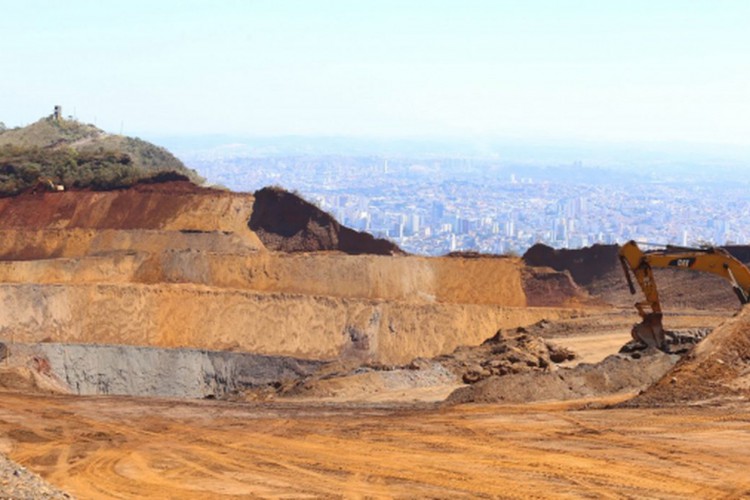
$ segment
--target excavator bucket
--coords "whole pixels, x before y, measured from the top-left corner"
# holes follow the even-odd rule
[[[662,323],[662,313],[650,313],[645,315],[642,322],[632,326],[631,334],[634,340],[639,341],[650,347],[662,348],[665,340],[665,335]]]

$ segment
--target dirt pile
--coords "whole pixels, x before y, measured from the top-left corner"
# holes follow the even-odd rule
[[[490,377],[534,371],[543,371],[552,369],[553,365],[575,359],[574,353],[562,347],[557,346],[530,332],[525,328],[519,327],[511,330],[501,330],[478,346],[460,346],[450,354],[440,356],[434,359],[456,375],[464,382],[471,384]]]
[[[527,250],[522,258],[529,266],[550,267],[558,271],[568,271],[577,284],[586,286],[610,273],[615,267],[619,266],[618,251],[617,245],[601,245],[597,244],[590,247],[572,250],[566,249],[554,249],[539,242]]]
[[[682,359],[679,363],[654,385],[631,401],[629,405],[655,406],[705,400],[720,397],[731,397],[750,398],[750,309],[745,308],[741,312],[718,327]]]
[[[271,394],[267,392],[260,394],[252,390],[246,392],[246,399],[254,399],[260,396],[267,399],[279,397],[294,400],[358,401],[378,402],[391,401],[442,401],[457,387],[461,385],[460,379],[440,363],[433,360],[421,359],[408,365],[403,366],[385,365],[377,363],[369,363],[362,365],[354,365],[338,362],[329,363],[314,374],[289,385],[281,386]]]
[[[390,241],[375,238],[367,233],[355,231],[339,224],[333,217],[296,195],[279,188],[264,188],[255,192],[255,202],[249,226],[260,238],[266,247],[272,250],[287,252],[305,252],[337,250],[349,254],[369,254],[388,255],[403,254],[399,247]]]
[[[598,397],[615,393],[636,391],[650,385],[663,376],[666,371],[676,362],[677,356],[665,354],[655,350],[637,359],[613,354],[597,364],[581,364],[573,368],[557,370],[553,372],[531,372],[512,375],[490,377],[473,385],[458,389],[451,394],[447,400],[449,404],[478,403],[521,403],[548,400],[565,400],[589,397]]]
[[[322,398],[346,397],[356,399],[371,399],[381,393],[383,398],[396,393],[411,395],[415,399],[440,401],[445,399],[451,391],[463,383],[473,384],[490,377],[521,373],[550,371],[555,369],[555,365],[574,359],[575,355],[569,350],[550,343],[529,330],[537,332],[545,330],[550,323],[544,320],[526,328],[521,327],[501,330],[478,346],[460,346],[451,353],[431,358],[418,357],[406,365],[396,365],[380,363],[348,363],[340,361],[328,364],[316,373],[289,387],[280,388],[277,395],[285,397]]]
[[[547,267],[524,267],[522,276],[524,292],[527,298],[527,306],[534,307],[592,304],[596,303],[589,295],[587,291],[578,286],[568,271],[557,271]]]
[[[712,330],[711,328],[699,328],[683,331],[678,331],[664,330],[665,339],[661,350],[669,354],[675,354],[684,355],[705,338]],[[637,358],[641,352],[648,349],[648,345],[636,340],[631,340],[622,347],[618,352],[632,355],[631,357]]]
[[[624,345],[618,354],[609,356],[599,363],[582,363],[574,367],[559,366],[553,365],[573,358],[572,353],[548,343],[541,336],[549,333],[560,334],[559,325],[543,321],[524,329],[519,329],[517,335],[499,334],[472,351],[478,354],[484,353],[484,358],[490,362],[482,361],[463,377],[463,381],[476,384],[458,389],[447,400],[452,403],[479,402],[483,403],[502,402],[518,403],[543,400],[570,399],[605,396],[610,394],[642,390],[659,380],[680,358],[707,335],[707,329],[668,332],[666,353],[632,341]],[[502,354],[512,351],[512,359],[521,362],[512,365],[514,369],[492,371],[486,368],[501,364],[490,359],[498,351]],[[522,341],[521,345],[515,345],[518,338]],[[464,347],[455,351],[460,354]],[[477,372],[483,376],[474,377]]]
[[[71,495],[51,485],[40,476],[32,472],[7,458],[4,454],[0,453],[0,498],[7,499],[33,499],[56,500],[69,500],[73,498]],[[23,431],[16,431],[12,436],[22,439],[31,437],[23,435]]]

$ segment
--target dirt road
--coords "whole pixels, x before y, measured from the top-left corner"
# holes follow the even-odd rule
[[[544,497],[696,497],[750,495],[750,404],[736,404],[730,407],[695,407],[653,410],[576,409],[576,405],[474,406],[441,409],[435,406],[390,407],[359,405],[318,406],[281,404],[244,404],[103,398],[45,397],[5,393],[0,414],[0,447],[14,459],[80,498],[127,498],[134,497],[189,498],[255,496],[274,498],[335,497],[450,497],[462,496]]]

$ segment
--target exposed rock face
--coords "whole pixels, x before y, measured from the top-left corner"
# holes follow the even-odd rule
[[[263,188],[255,193],[255,202],[249,226],[260,238],[266,247],[272,250],[287,252],[305,252],[335,250],[350,254],[366,254],[392,255],[404,253],[394,243],[381,239],[377,239],[368,233],[358,232],[340,225],[333,217],[296,195],[277,188]]]
[[[38,365],[43,364],[46,375],[56,377],[70,393],[82,395],[119,395],[173,397],[187,398],[224,397],[249,389],[278,384],[309,375],[321,366],[322,362],[244,353],[187,349],[161,349],[144,347],[101,345],[41,343],[31,346],[13,346],[13,356],[21,358],[28,357]]]

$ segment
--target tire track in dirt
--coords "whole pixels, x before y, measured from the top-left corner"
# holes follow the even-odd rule
[[[230,498],[239,495],[271,497],[371,496],[376,497],[455,496],[523,498],[534,497],[633,497],[740,496],[750,491],[750,481],[744,474],[750,465],[750,405],[737,405],[729,409],[701,407],[667,410],[571,410],[572,405],[476,406],[440,409],[434,406],[410,408],[356,406],[257,405],[106,398],[53,398],[8,394],[0,411],[0,433],[14,441],[10,456],[81,498],[123,498],[142,496],[166,498]]]

